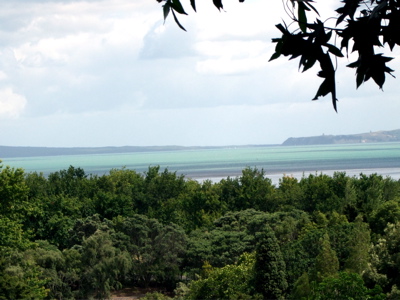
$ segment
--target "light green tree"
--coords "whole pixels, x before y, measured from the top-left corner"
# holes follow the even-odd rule
[[[207,276],[191,282],[189,286],[190,290],[187,295],[187,299],[211,300],[216,299],[259,299],[263,296],[255,294],[254,288],[252,280],[254,273],[255,254],[244,253],[239,259],[236,264],[228,265],[221,268],[214,268],[207,273]]]
[[[352,231],[349,238],[349,250],[350,254],[345,263],[345,269],[352,273],[356,273],[362,275],[367,268],[370,261],[369,248],[370,250],[371,245],[370,230],[368,224],[362,222],[362,218],[359,216],[352,225],[353,225]]]
[[[317,257],[316,257],[314,274],[313,274],[312,278],[318,282],[320,282],[325,278],[331,277],[336,275],[339,269],[339,262],[335,251],[331,247],[328,234],[324,234],[324,235],[319,242],[320,244],[320,251]]]

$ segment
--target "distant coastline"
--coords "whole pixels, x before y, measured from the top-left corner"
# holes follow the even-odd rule
[[[381,131],[358,134],[342,135],[321,135],[321,136],[289,138],[281,144],[284,146],[309,145],[316,145],[339,144],[346,144],[369,143],[396,142],[400,142],[400,129],[395,130],[387,131]]]
[[[15,146],[0,146],[0,159],[5,158],[31,157],[46,156],[76,155],[99,154],[111,154],[141,152],[169,151],[191,150],[232,148],[253,147],[284,146],[296,146],[338,144],[376,143],[389,142],[400,142],[400,129],[397,130],[372,132],[368,133],[345,135],[325,135],[309,137],[290,137],[281,144],[244,145],[214,146],[178,146],[174,145],[168,146],[136,146],[106,147],[37,147]]]
[[[80,155],[97,154],[118,154],[140,152],[150,152],[171,151],[194,150],[217,149],[223,149],[247,147],[257,147],[280,146],[275,144],[276,145],[252,145],[230,146],[153,146],[136,146],[106,147],[36,147],[14,146],[0,146],[0,159],[5,158],[31,157],[46,156]]]

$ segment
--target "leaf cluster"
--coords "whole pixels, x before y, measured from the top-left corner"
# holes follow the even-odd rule
[[[186,30],[181,24],[178,19],[176,15],[176,13],[180,14],[187,15],[180,1],[181,0],[157,0],[157,2],[161,3],[165,3],[161,6],[163,7],[164,21],[165,21],[169,14],[171,12],[176,23],[182,30],[186,31]],[[223,10],[223,5],[222,0],[213,0],[213,3],[215,7],[219,10]],[[190,0],[190,4],[193,10],[196,12],[196,0]],[[244,0],[239,0],[239,2],[244,2]]]
[[[275,38],[271,42],[276,43],[275,52],[271,57],[270,61],[282,56],[289,56],[289,59],[300,58],[299,67],[303,72],[310,69],[318,62],[320,69],[317,74],[323,80],[318,89],[313,100],[331,94],[333,108],[337,111],[336,69],[337,59],[345,57],[341,51],[345,50],[347,54],[355,52],[357,60],[347,65],[347,67],[356,69],[356,84],[357,88],[363,83],[372,78],[381,90],[385,82],[386,73],[393,76],[393,70],[386,65],[394,58],[384,56],[381,52],[376,54],[377,48],[383,48],[387,45],[391,51],[400,44],[400,2],[396,0],[341,0],[342,5],[334,11],[328,20],[322,22],[317,8],[313,4],[314,0],[284,0],[284,7],[292,22],[289,26],[284,22],[276,26],[283,36]],[[185,30],[176,17],[175,13],[186,14],[179,0],[156,0],[160,2],[165,2],[163,6],[165,20],[171,10],[177,24],[181,29]],[[214,5],[220,10],[224,8],[222,0],[213,0]],[[311,12],[316,16],[315,21],[309,22]],[[337,19],[333,27],[328,24],[331,19]],[[195,0],[190,0],[191,6],[196,11]]]

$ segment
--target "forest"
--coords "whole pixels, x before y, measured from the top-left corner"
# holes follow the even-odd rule
[[[218,182],[205,181],[199,182],[157,166],[150,166],[146,172],[140,173],[126,168],[110,170],[105,176],[86,174],[83,169],[73,167],[46,175],[38,173],[27,173],[22,169],[2,165],[0,174],[0,299],[109,299],[113,292],[127,288],[153,288],[143,299],[381,299],[400,299],[400,181],[374,174],[350,177],[343,172],[336,172],[333,176],[317,173],[297,179],[285,174],[275,186],[264,170],[247,167],[239,177],[229,177]]]

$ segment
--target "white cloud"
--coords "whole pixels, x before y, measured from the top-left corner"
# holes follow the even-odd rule
[[[198,72],[202,73],[225,74],[231,74],[242,73],[262,68],[266,66],[270,56],[269,49],[270,51],[270,44],[259,40],[241,41],[237,40],[235,41],[223,41],[219,42],[215,41],[201,42],[196,45],[196,48],[200,55],[205,56],[210,58],[198,61],[196,68]]]
[[[27,101],[25,97],[16,93],[15,94],[11,88],[5,88],[0,90],[0,118],[17,118],[23,111],[26,105]]]
[[[183,3],[189,16],[178,15],[179,19],[188,32],[180,30],[170,15],[164,26],[161,5],[154,0],[28,1],[1,1],[3,9],[0,13],[0,87],[13,87],[0,90],[1,99],[0,138],[3,144],[16,145],[59,146],[146,145],[180,144],[187,145],[280,143],[285,137],[346,131],[374,130],[380,124],[387,129],[396,125],[398,108],[395,104],[398,87],[397,81],[388,78],[384,94],[371,81],[356,92],[354,70],[345,70],[346,61],[338,70],[339,115],[334,112],[329,96],[315,102],[311,101],[322,81],[316,74],[318,66],[302,74],[297,71],[298,60],[288,61],[287,56],[268,63],[275,46],[270,39],[281,35],[274,25],[286,18],[281,2],[255,0],[242,2],[225,0],[224,12],[219,12],[210,1],[197,1],[198,12],[194,13],[188,0]],[[328,10],[336,0],[327,0],[321,4],[323,10]],[[398,62],[393,61],[392,68],[399,69]]]

